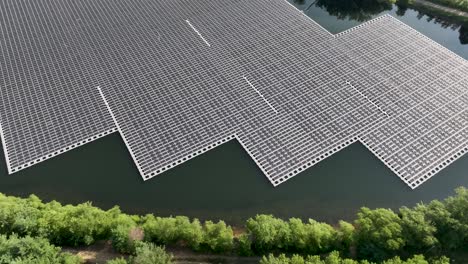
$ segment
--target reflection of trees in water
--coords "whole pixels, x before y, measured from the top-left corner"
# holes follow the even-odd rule
[[[397,4],[397,8],[396,13],[397,16],[403,16],[405,15],[407,10],[408,10],[408,7],[405,5],[403,5]]]
[[[439,25],[444,28],[449,28],[455,31],[458,30],[459,34],[459,40],[462,45],[468,44],[468,21],[462,21],[459,19],[448,16],[443,14],[444,13],[437,14],[432,10],[427,10],[422,6],[412,6],[411,8],[418,12],[417,19],[423,19],[424,17],[427,22],[432,22]],[[401,5],[397,5],[398,9],[396,12],[396,15],[403,16],[408,8],[407,6]]]
[[[397,9],[395,14],[398,16],[404,16],[409,7],[418,12],[417,18],[422,20],[423,16],[429,22],[433,22],[440,25],[444,28],[450,28],[453,30],[458,30],[460,43],[464,45],[468,43],[468,20],[458,19],[433,10],[420,5],[408,5],[412,0],[309,0],[294,0],[294,3],[298,5],[303,5],[304,11],[315,5],[327,11],[331,15],[336,17],[341,20],[346,19],[355,20],[360,22],[364,22],[385,11],[391,10],[393,6],[392,2],[396,2]]]
[[[315,5],[317,0],[314,0],[312,1],[306,6],[302,10],[305,12],[313,6]],[[306,0],[294,0],[294,3],[298,5],[304,5],[306,2]]]
[[[459,38],[461,44],[464,45],[468,44],[468,24],[465,24],[461,26],[459,30],[460,35]]]
[[[335,16],[339,19],[348,19],[355,20],[361,22],[367,21],[373,17],[373,16],[383,12],[384,11],[392,9],[392,4],[391,0],[317,0],[316,3],[317,6],[324,9],[331,15]]]
[[[303,5],[305,2],[305,0],[294,0],[294,3],[299,5]]]

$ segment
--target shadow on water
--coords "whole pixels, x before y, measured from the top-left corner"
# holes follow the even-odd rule
[[[163,216],[180,214],[206,219],[224,219],[233,224],[239,224],[247,218],[259,213],[271,213],[284,218],[293,216],[335,222],[339,219],[352,219],[355,213],[361,206],[395,208],[404,205],[413,205],[417,202],[443,198],[453,193],[454,188],[468,185],[468,178],[465,173],[468,166],[468,156],[462,158],[417,189],[412,191],[364,147],[357,143],[332,156],[278,187],[274,188],[237,142],[232,141],[173,169],[147,182],[143,182],[119,135],[114,134],[12,175],[7,175],[3,155],[0,164],[0,192],[12,195],[27,196],[34,193],[46,200],[55,199],[64,203],[75,203],[90,201],[105,209],[117,204],[125,211],[131,213],[155,213]],[[289,0],[330,31],[336,33],[357,25],[364,21],[385,13],[390,13],[468,60],[468,46],[466,42],[467,28],[413,9],[404,10],[398,7],[368,0],[343,1],[335,0],[299,1]]]

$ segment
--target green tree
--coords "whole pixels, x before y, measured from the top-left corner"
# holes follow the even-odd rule
[[[323,263],[326,264],[357,264],[360,262],[355,260],[349,259],[345,259],[341,258],[339,253],[338,251],[334,251],[329,254],[329,255],[325,257]],[[363,264],[368,262],[362,262]],[[310,262],[313,263],[315,262]]]
[[[309,219],[309,223],[305,224],[299,219],[295,218],[291,218],[289,221],[290,237],[290,244],[297,252],[301,252],[313,254],[319,253],[328,252],[333,249],[336,244],[337,233],[335,229],[329,225],[324,223],[320,223],[314,220]]]
[[[468,213],[468,190],[465,188],[456,188],[456,195],[448,198],[442,202],[435,200],[426,205],[420,203],[414,210],[424,215],[424,217],[436,227],[435,235],[442,248],[446,250],[454,250],[463,247],[468,241]]]
[[[188,217],[180,217],[179,215],[176,219],[176,225],[178,229],[178,239],[185,242],[189,247],[195,250],[199,250],[200,245],[203,241],[204,237],[203,227],[198,219],[195,219],[191,222]]]
[[[42,210],[44,205],[38,197],[34,195],[32,195],[25,199],[13,197],[10,197],[0,194],[0,233],[5,234],[10,234],[15,233],[22,236],[29,235],[34,236],[38,234],[39,228],[39,220],[43,214]]]
[[[89,245],[100,239],[108,238],[110,235],[112,220],[106,212],[93,206],[89,203],[80,204],[75,206],[70,205],[62,206],[57,203],[46,204],[45,212],[41,221],[41,233],[50,239],[52,243],[60,245],[69,245],[73,246],[82,245]]]
[[[234,238],[232,228],[226,225],[224,221],[219,221],[218,223],[214,223],[210,221],[205,222],[204,231],[203,243],[209,250],[217,253],[226,252],[232,250],[234,243]]]
[[[169,218],[154,217],[153,215],[148,215],[144,217],[142,227],[144,231],[145,236],[145,240],[153,242],[157,244],[174,244],[178,239],[178,234],[176,226],[176,219],[171,217]]]
[[[456,195],[447,198],[444,202],[446,208],[450,214],[451,218],[455,219],[459,223],[457,226],[458,231],[463,235],[462,240],[463,238],[463,244],[466,244],[468,241],[468,189],[464,188],[465,187],[461,187],[456,189]]]
[[[249,235],[247,234],[241,234],[237,239],[237,247],[239,255],[244,256],[251,256],[253,255],[252,246],[252,242]]]
[[[443,256],[438,258],[437,258],[430,261],[431,264],[450,264],[450,259],[447,257]]]
[[[15,235],[8,237],[4,235],[0,235],[0,263],[3,264],[45,264],[77,264],[81,263],[81,259],[79,257],[64,253],[61,253],[61,249],[50,244],[47,240],[43,238],[23,237],[21,238]]]
[[[196,219],[190,222],[189,218],[182,216],[163,218],[159,217],[155,217],[152,215],[147,215],[142,220],[142,228],[144,231],[146,241],[150,241],[162,245],[169,245],[178,243],[182,243],[187,245],[193,249],[198,250],[203,240],[203,229],[198,219]]]
[[[423,249],[427,249],[434,246],[438,245],[438,241],[435,236],[436,228],[431,222],[427,220],[424,213],[420,211],[416,210],[412,210],[403,206],[400,210],[401,218],[401,224],[403,232],[403,236],[406,244],[406,249],[412,251],[419,251]]]
[[[377,209],[373,210],[363,207],[358,214],[358,218],[355,222],[356,226],[357,249],[360,257],[366,259],[371,259],[382,260],[394,254],[405,245],[403,234],[403,229],[401,225],[401,219],[392,210],[386,209]]]
[[[298,255],[294,255],[291,257],[287,257],[284,253],[276,257],[272,254],[265,256],[261,259],[260,264],[376,264],[365,260],[359,261],[351,259],[341,258],[338,251],[334,251],[324,257],[317,255],[310,256],[304,257]],[[429,261],[425,259],[425,257],[421,255],[416,255],[406,260],[403,260],[399,257],[395,257],[379,263],[384,264],[449,264],[449,258],[443,257]]]
[[[284,254],[282,254],[277,257],[276,257],[272,254],[267,255],[269,256],[265,256],[260,260],[260,264],[289,264],[291,263],[291,259],[290,259]],[[304,260],[299,258],[303,258],[298,256],[299,259],[296,259],[294,264],[305,264]]]
[[[105,263],[108,264],[128,264],[128,262],[123,258],[117,258],[115,259],[109,260]]]
[[[400,257],[395,257],[391,259],[383,261],[382,264],[449,264],[450,260],[446,257],[442,257],[438,259],[427,261],[423,255],[414,255],[413,257],[406,260],[401,260]]]
[[[453,218],[450,213],[442,202],[438,201],[431,201],[428,205],[420,204],[416,206],[414,210],[423,213],[426,219],[436,227],[435,235],[440,244],[440,246],[446,250],[454,250],[463,245],[464,235],[459,231],[463,229],[460,222]]]
[[[339,225],[337,231],[337,243],[336,248],[340,250],[347,250],[354,244],[355,236],[355,228],[352,224],[345,221],[339,221]]]
[[[271,215],[258,215],[254,218],[249,218],[246,224],[248,234],[252,236],[253,247],[255,251],[260,253],[269,252],[274,249],[278,249],[287,250],[288,245],[290,244],[291,236],[291,232],[288,223],[280,219],[275,218]]]
[[[112,222],[111,227],[112,227],[110,237],[113,246],[119,253],[134,254],[135,252],[135,246],[137,241],[142,241],[144,237],[143,231],[138,225],[139,217],[127,215],[122,213],[118,207],[115,207],[107,212],[110,216]]]
[[[295,250],[296,251],[303,252],[308,251],[308,250],[311,245],[310,238],[310,233],[307,226],[303,223],[301,219],[295,218],[291,218],[289,221],[289,225],[291,240],[291,245]]]
[[[265,256],[261,259],[260,264],[360,264],[358,263],[366,264],[370,264],[369,262],[365,261],[360,262],[355,260],[349,259],[342,259],[337,251],[333,251],[326,257],[322,258],[318,255],[314,255],[305,257],[305,258],[299,255],[294,255],[290,258],[283,254],[282,254],[277,257],[271,254],[267,256]]]
[[[139,242],[136,248],[136,256],[131,256],[128,263],[135,264],[171,264],[174,257],[166,252],[164,247],[159,247],[151,243],[147,243]]]
[[[135,226],[130,226],[120,225],[113,229],[111,236],[112,245],[118,252],[123,253],[130,254],[134,254],[136,249],[136,244],[140,241],[142,241],[144,236],[143,231],[139,227]]]

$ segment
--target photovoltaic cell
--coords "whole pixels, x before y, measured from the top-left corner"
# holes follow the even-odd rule
[[[466,61],[389,15],[383,16],[341,33],[333,35],[284,0],[263,1],[259,0],[165,0],[161,1],[119,0],[77,1],[65,0],[0,0],[0,42],[2,63],[0,67],[0,129],[10,173],[14,172],[115,131],[120,133],[144,179],[148,179],[230,140],[237,139],[273,184],[278,185],[354,142],[361,142],[413,189],[468,151],[468,115],[467,104],[468,66]]]

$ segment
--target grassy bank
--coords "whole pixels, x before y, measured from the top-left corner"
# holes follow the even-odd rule
[[[0,248],[6,248],[0,255],[0,263],[8,263],[13,259],[19,259],[21,263],[81,263],[75,254],[66,254],[57,247],[67,247],[67,252],[72,253],[74,248],[95,245],[99,241],[109,241],[112,252],[126,258],[111,263],[171,263],[172,259],[160,246],[187,252],[193,252],[193,257],[203,255],[234,259],[240,256],[250,256],[249,260],[255,260],[265,255],[260,263],[379,263],[448,263],[444,255],[457,258],[467,254],[468,230],[468,189],[460,188],[455,196],[442,201],[434,201],[428,204],[420,204],[412,208],[401,207],[397,212],[381,208],[377,209],[361,208],[353,222],[323,223],[310,219],[306,221],[296,218],[284,220],[268,215],[258,215],[250,219],[234,233],[233,228],[223,222],[201,221],[182,216],[172,217],[159,217],[151,214],[142,216],[125,214],[117,207],[104,211],[88,203],[76,205],[62,205],[57,202],[44,203],[37,197],[33,195],[27,198],[22,198],[0,195],[0,244],[7,245]],[[152,262],[142,262],[144,259],[156,259]],[[116,256],[110,253],[109,258]]]
[[[424,6],[428,8],[432,8],[434,11],[439,12],[450,13],[461,16],[459,15],[462,13],[468,12],[468,0],[387,0],[393,3],[398,5],[413,6]]]
[[[464,23],[468,23],[468,16],[465,15],[467,11],[461,11],[463,10],[458,11],[450,9],[442,8],[429,4],[433,3],[425,0],[420,1],[416,1],[398,0],[396,3],[399,8],[403,10],[407,8],[411,8],[429,17],[438,18],[442,19],[452,24],[457,24],[459,25]]]
[[[468,12],[468,0],[424,0],[430,2],[443,6],[451,7],[452,8],[466,12]]]

